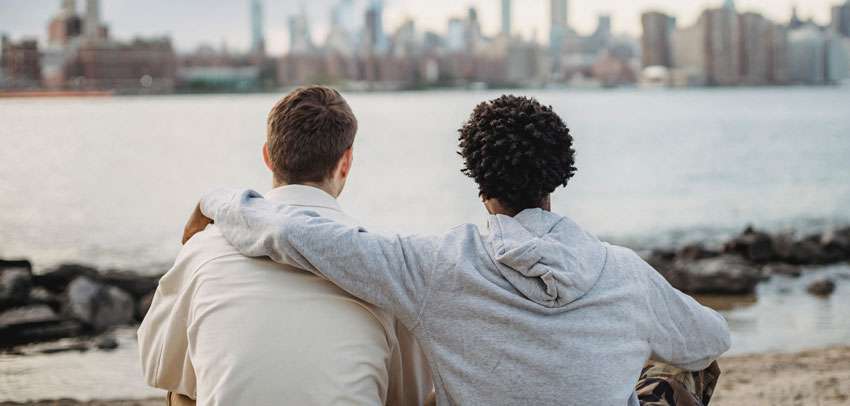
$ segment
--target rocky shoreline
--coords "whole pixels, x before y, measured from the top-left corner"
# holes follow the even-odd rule
[[[56,340],[69,337],[96,338],[93,345],[101,349],[114,349],[118,343],[107,334],[111,328],[140,322],[148,310],[160,276],[142,276],[132,273],[113,270],[102,272],[92,267],[74,264],[61,265],[42,274],[33,274],[31,262],[25,260],[0,260],[0,349],[12,350],[19,345]],[[46,348],[40,352],[47,353],[65,350],[87,350],[87,344],[81,341],[62,348]]]
[[[716,247],[710,247],[700,244],[692,244],[673,250],[654,250],[644,255],[645,259],[675,287],[690,294],[721,294],[730,295],[753,294],[758,283],[776,275],[799,277],[808,269],[850,261],[850,227],[830,230],[797,238],[793,233],[770,234],[748,227],[739,235]],[[822,296],[830,295],[835,289],[835,280],[821,279],[809,284],[808,291],[812,294]]]
[[[72,350],[84,351],[94,347],[106,350],[115,348],[118,344],[108,333],[114,327],[136,324],[142,320],[149,307],[160,276],[143,276],[130,272],[113,270],[101,271],[89,266],[74,264],[65,264],[35,275],[28,260],[0,260],[0,351],[17,352],[20,345],[53,341],[69,337],[78,338],[59,346],[37,349],[40,354]],[[770,234],[750,228],[719,246],[712,247],[701,244],[693,244],[674,249],[658,249],[647,253],[643,256],[673,285],[683,291],[693,294],[747,295],[753,293],[758,283],[776,275],[797,277],[813,267],[850,261],[850,226],[796,238],[793,233]],[[835,289],[835,280],[819,278],[808,286],[809,293],[822,296],[831,294]]]

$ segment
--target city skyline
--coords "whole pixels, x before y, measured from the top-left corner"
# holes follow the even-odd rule
[[[186,24],[185,15],[197,14],[200,1],[189,1],[173,3],[162,0],[150,0],[142,3],[125,0],[103,1],[101,13],[109,22],[117,37],[131,38],[135,36],[170,35],[179,51],[190,51],[202,44],[218,46],[225,42],[230,49],[246,51],[251,48],[251,18],[248,0],[231,1],[206,11],[190,25]],[[695,21],[703,7],[722,5],[723,0],[681,3],[677,0],[634,1],[612,0],[591,2],[572,0],[569,5],[569,25],[582,33],[590,33],[595,28],[598,14],[611,14],[614,32],[628,34],[637,38],[641,33],[641,12],[648,10],[659,10],[673,15],[686,24]],[[484,34],[494,35],[502,29],[501,12],[502,0],[472,0],[464,2],[453,0],[432,0],[427,7],[415,0],[385,0],[384,30],[392,32],[412,15],[419,29],[445,33],[450,18],[464,16],[469,7],[477,7]],[[44,23],[58,6],[58,0],[30,0],[13,8],[7,8],[12,1],[4,0],[0,14],[0,31],[16,38],[34,37],[45,43]],[[512,32],[528,38],[533,38],[543,45],[549,41],[549,0],[512,0]],[[288,26],[289,17],[300,12],[299,2],[279,2],[264,0],[265,16],[266,49],[273,54],[282,54],[288,50],[289,41]],[[323,40],[329,25],[331,7],[340,0],[316,0],[304,5],[314,39]],[[783,21],[789,19],[793,0],[752,1],[737,0],[737,7],[744,11],[758,11],[775,20]],[[829,6],[840,2],[827,0],[808,0],[798,5],[799,14],[805,18],[812,17],[819,23],[826,24],[829,19]],[[365,12],[368,0],[355,0],[358,12]],[[172,13],[162,14],[166,8]]]

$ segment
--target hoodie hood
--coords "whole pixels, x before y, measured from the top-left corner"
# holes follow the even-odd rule
[[[489,248],[502,276],[521,294],[530,301],[549,308],[563,307],[579,299],[593,287],[600,275],[605,264],[606,250],[602,243],[595,237],[585,232],[570,219],[541,209],[528,209],[513,217],[498,215],[491,216],[489,220],[490,234],[488,238]]]

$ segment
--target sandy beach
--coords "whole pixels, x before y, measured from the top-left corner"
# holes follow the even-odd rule
[[[836,406],[850,404],[850,347],[833,347],[825,349],[807,351],[789,354],[767,354],[727,357],[721,360],[722,375],[711,406],[765,406],[802,405]],[[163,398],[142,400],[98,401],[82,402],[71,400],[56,400],[26,403],[0,402],[0,406],[155,406],[165,405]]]
[[[721,362],[722,375],[712,405],[721,406],[746,405],[753,406],[813,405],[826,406],[850,404],[850,347],[834,347],[826,349],[807,351],[791,354],[764,354],[724,358]]]

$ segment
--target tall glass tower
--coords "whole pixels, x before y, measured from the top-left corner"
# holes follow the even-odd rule
[[[263,15],[263,6],[260,0],[251,0],[251,31],[252,37],[251,50],[254,55],[265,55],[266,50],[265,45]]]
[[[502,35],[510,37],[512,29],[512,7],[511,0],[501,0],[501,7],[502,5],[501,14],[501,31]]]

